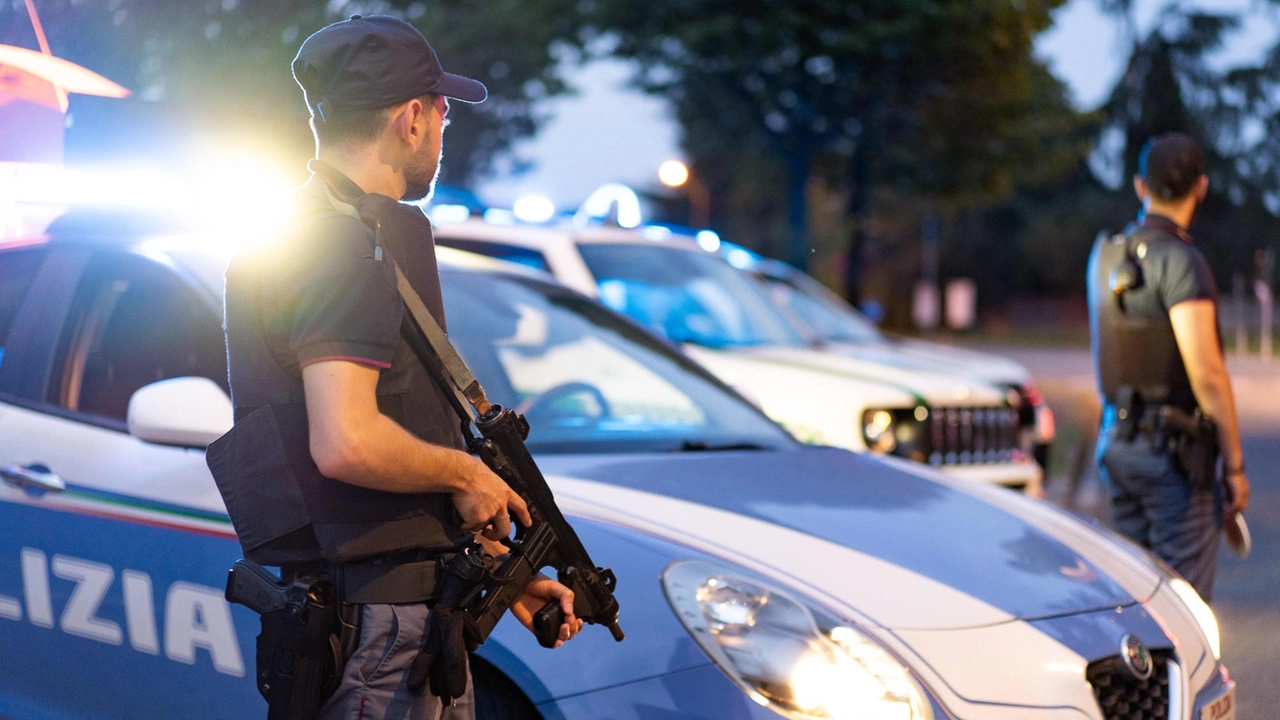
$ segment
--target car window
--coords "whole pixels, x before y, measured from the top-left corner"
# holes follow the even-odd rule
[[[545,283],[488,273],[442,272],[442,282],[449,322],[449,335],[494,402],[518,409],[531,422],[530,448],[538,452],[590,452],[667,451],[728,444],[773,447],[790,445],[790,438],[753,407],[718,384],[667,345],[589,299]]]
[[[703,253],[667,247],[620,244],[580,245],[582,256],[598,284],[600,300],[607,306],[630,317],[673,342],[718,347],[765,345],[799,345],[804,340],[778,311],[761,287],[719,258]]]
[[[221,323],[214,309],[195,294],[170,268],[141,256],[99,253],[77,287],[72,312],[64,328],[49,401],[68,410],[123,422],[132,393],[148,384],[177,376],[205,376],[227,389],[226,357]]]
[[[45,256],[45,250],[24,250],[0,253],[0,364],[3,363],[5,346],[14,320],[25,297]]]
[[[830,342],[869,343],[880,342],[883,338],[878,328],[869,320],[859,314],[841,300],[821,295],[777,277],[761,275],[760,280],[764,283],[775,302],[791,311],[805,323],[818,339]]]
[[[541,271],[549,272],[549,266],[544,254],[535,249],[467,239],[446,238],[437,240],[441,245],[475,253],[515,263]]]

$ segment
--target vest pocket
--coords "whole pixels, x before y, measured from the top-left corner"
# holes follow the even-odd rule
[[[232,430],[208,447],[206,461],[218,487],[246,557],[268,564],[277,564],[266,546],[307,527],[311,520],[298,480],[290,465],[273,407],[263,406],[236,423]]]

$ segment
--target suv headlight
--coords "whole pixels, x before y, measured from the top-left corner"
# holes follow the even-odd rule
[[[741,569],[706,561],[681,561],[669,566],[663,575],[664,590],[678,617],[706,653],[754,700],[793,720],[932,720],[932,711],[921,687],[899,661],[864,634]]]
[[[929,409],[923,406],[918,406],[913,409],[869,409],[863,412],[861,426],[862,436],[869,451],[880,454],[892,454],[922,463],[927,457],[923,444],[927,441],[924,422],[929,418]]]
[[[887,454],[894,452],[897,447],[897,440],[895,432],[897,423],[893,413],[887,410],[868,410],[863,413],[862,429],[864,439],[869,450],[876,453]]]

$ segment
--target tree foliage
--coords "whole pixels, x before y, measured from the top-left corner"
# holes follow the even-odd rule
[[[874,0],[852,3],[841,0],[699,0],[642,4],[619,0],[594,0],[596,23],[617,38],[616,55],[640,61],[640,86],[672,99],[684,130],[684,145],[699,170],[731,197],[744,190],[757,198],[755,174],[786,178],[792,262],[803,266],[809,253],[805,202],[815,178],[839,188],[848,198],[848,211],[855,219],[850,256],[858,256],[866,218],[873,213],[879,192],[910,196],[935,211],[965,207],[1009,196],[1019,185],[1064,173],[1086,149],[1064,88],[1032,54],[1034,37],[1051,23],[1050,13],[1063,0]]]
[[[301,147],[308,147],[305,107],[289,66],[304,38],[324,25],[352,14],[388,13],[405,18],[424,32],[449,71],[481,79],[490,88],[490,100],[476,107],[455,103],[444,172],[448,181],[462,183],[487,170],[493,158],[516,140],[533,134],[543,119],[537,109],[539,101],[569,91],[557,73],[560,60],[577,46],[580,26],[574,0],[488,0],[482,4],[463,0],[316,1],[298,0],[185,0],[176,3],[151,0],[42,0],[36,3],[54,54],[93,69],[133,89],[137,100],[163,109],[171,124],[232,125],[247,133],[281,133]],[[0,42],[35,48],[35,38],[21,0],[0,4]]]

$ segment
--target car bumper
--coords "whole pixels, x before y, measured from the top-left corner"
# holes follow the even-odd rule
[[[982,464],[940,466],[939,470],[948,476],[968,481],[1001,485],[1023,490],[1026,494],[1037,498],[1043,496],[1043,468],[1037,463],[1029,459],[1014,462]]]
[[[1190,714],[1186,716],[1188,720],[1231,720],[1237,718],[1237,711],[1235,707],[1235,683],[1230,678],[1226,668],[1220,665],[1213,679],[1196,694]]]

